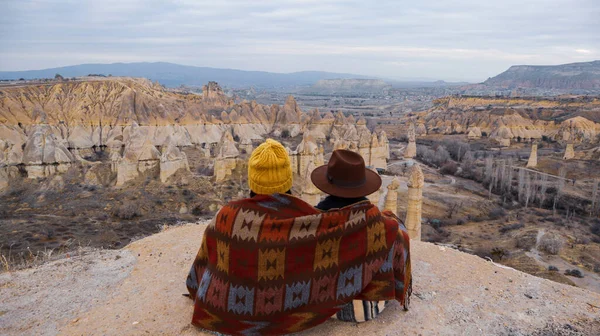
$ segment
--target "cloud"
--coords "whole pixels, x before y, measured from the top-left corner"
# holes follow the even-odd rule
[[[102,1],[80,0],[2,0],[0,6],[0,70],[34,69],[85,62],[113,62],[139,60],[180,62],[192,65],[288,72],[306,70],[340,71],[387,77],[426,77],[440,79],[458,79],[481,80],[494,75],[514,64],[556,64],[600,58],[597,51],[600,44],[600,3],[596,0],[511,0],[497,1],[457,0],[452,2],[391,0],[372,2],[349,0],[273,0],[255,1],[233,0],[110,0]]]

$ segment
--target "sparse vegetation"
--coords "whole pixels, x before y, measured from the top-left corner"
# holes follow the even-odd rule
[[[448,161],[441,166],[440,173],[441,173],[445,175],[455,175],[458,169],[458,167],[456,163],[452,161]]]
[[[501,207],[497,207],[493,209],[492,209],[489,214],[490,219],[494,220],[502,218],[506,216],[506,211]]]
[[[514,230],[520,229],[524,227],[524,224],[522,223],[516,223],[514,224],[502,226],[499,230],[500,233],[505,233]]]
[[[579,278],[584,278],[584,275],[580,270],[576,269],[571,270],[567,269],[564,274],[568,276],[571,276]]]
[[[124,220],[129,220],[142,215],[137,204],[129,203],[123,205],[119,207],[113,212],[113,216],[117,217]]]
[[[549,254],[556,255],[559,253],[563,246],[563,241],[561,237],[555,234],[550,234],[546,233],[541,237],[539,244],[539,249]]]

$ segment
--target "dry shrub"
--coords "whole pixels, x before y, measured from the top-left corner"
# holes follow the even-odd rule
[[[506,212],[503,208],[499,207],[495,207],[497,208],[492,209],[489,214],[489,218],[493,220],[502,218],[502,217],[506,216]]]
[[[582,272],[580,270],[576,269],[571,270],[567,269],[564,274],[568,276],[571,276],[579,278],[583,278],[584,276]]]
[[[539,243],[539,249],[549,254],[555,255],[559,254],[559,253],[563,246],[563,239],[559,235],[555,234],[549,234],[547,233],[542,236]]]
[[[524,224],[522,223],[516,223],[514,224],[506,225],[500,228],[499,231],[501,233],[505,233],[514,230],[520,229],[524,227]]]
[[[124,220],[129,220],[142,215],[142,214],[137,203],[128,203],[124,204],[117,208],[113,211],[113,216],[117,217]]]
[[[458,167],[456,163],[452,161],[447,161],[449,162],[444,163],[439,172],[445,175],[453,175],[457,173]]]

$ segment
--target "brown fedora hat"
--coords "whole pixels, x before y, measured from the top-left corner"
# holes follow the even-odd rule
[[[379,189],[382,183],[381,178],[377,173],[366,168],[364,160],[360,154],[347,150],[334,150],[327,165],[320,166],[313,170],[311,177],[313,184],[322,191],[330,195],[346,198],[354,198],[366,196],[373,193]]]

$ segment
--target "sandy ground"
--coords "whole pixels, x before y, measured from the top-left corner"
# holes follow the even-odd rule
[[[200,242],[206,223],[177,227],[132,243],[123,250],[113,251],[99,251],[82,257],[60,260],[33,269],[0,275],[0,335],[209,335],[190,325],[192,310],[192,301],[182,295],[186,290],[184,281]],[[414,281],[414,294],[410,311],[404,312],[395,304],[387,309],[377,320],[357,325],[335,321],[331,321],[303,333],[303,335],[573,335],[600,335],[600,294],[539,278],[488,262],[478,257],[428,243],[414,242],[412,246]]]

